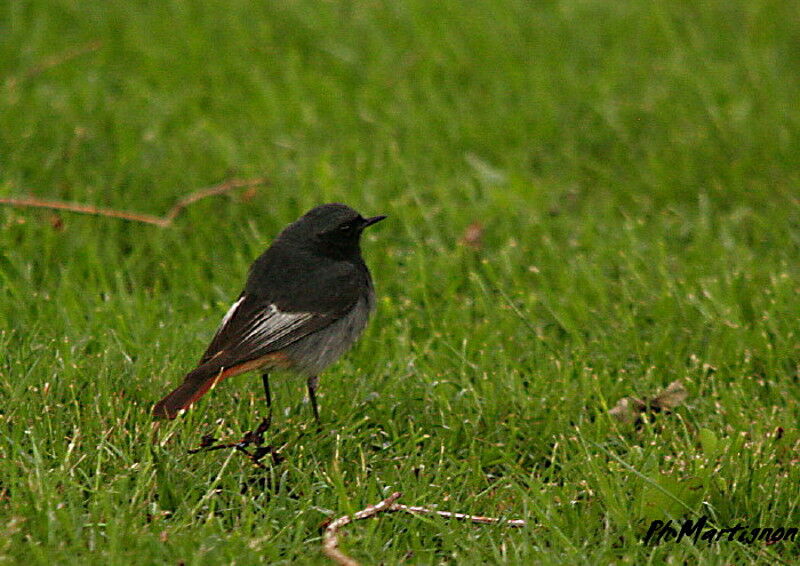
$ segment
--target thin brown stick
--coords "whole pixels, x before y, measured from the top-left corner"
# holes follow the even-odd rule
[[[124,211],[83,204],[49,200],[32,197],[0,197],[0,204],[7,204],[13,206],[43,208],[118,218],[165,227],[169,226],[169,222],[164,218],[147,214]]]
[[[174,206],[164,215],[164,220],[169,224],[188,206],[200,200],[208,197],[222,194],[236,189],[264,185],[268,183],[268,179],[264,177],[249,179],[232,179],[211,187],[200,189],[178,200]]]
[[[41,199],[34,197],[0,197],[0,204],[24,207],[32,207],[81,213],[116,218],[154,225],[164,228],[171,226],[176,217],[188,206],[204,198],[221,194],[240,188],[252,187],[267,184],[267,179],[262,177],[251,179],[233,179],[214,186],[198,190],[178,200],[176,204],[163,217],[142,213],[133,212],[78,203]]]
[[[338,518],[329,523],[325,529],[323,536],[323,552],[332,560],[342,566],[359,566],[358,562],[341,552],[338,547],[338,530],[353,521],[368,518],[374,516],[383,511],[387,511],[401,495],[401,492],[396,492],[374,506],[369,506],[362,510],[357,512],[352,516],[346,515]]]
[[[27,70],[24,74],[24,78],[29,78],[37,75],[49,69],[65,63],[80,56],[99,50],[102,45],[102,41],[94,41],[76,47],[59,54],[53,55],[45,58],[38,64]]]
[[[505,519],[473,515],[444,511],[434,510],[419,506],[409,506],[395,503],[386,512],[404,511],[413,514],[435,514],[445,518],[449,518],[469,521],[479,524],[501,524],[512,527],[523,527],[527,525],[526,521],[522,519]]]
[[[469,521],[479,524],[501,524],[512,527],[523,527],[527,525],[527,521],[520,519],[510,519],[506,520],[498,518],[435,510],[419,506],[411,506],[395,503],[401,496],[401,492],[396,492],[377,504],[369,506],[351,516],[347,515],[338,518],[330,522],[325,529],[323,536],[323,552],[332,560],[341,566],[359,566],[358,562],[343,553],[338,547],[338,530],[356,520],[369,518],[377,515],[382,512],[397,512],[402,511],[414,514],[434,514],[442,517]]]

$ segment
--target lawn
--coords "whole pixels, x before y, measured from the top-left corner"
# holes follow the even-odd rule
[[[264,181],[191,203],[167,227],[106,216],[6,205],[0,212],[0,562],[27,564],[324,564],[321,529],[325,522],[402,492],[400,503],[528,522],[522,529],[394,512],[344,527],[340,548],[362,564],[672,564],[797,563],[800,541],[643,541],[653,521],[707,520],[710,528],[800,528],[800,4],[784,0],[624,2],[491,0],[370,2],[128,1],[9,0],[0,4],[0,199],[48,199],[160,216],[188,193],[235,179]],[[288,222],[323,202],[345,202],[366,215],[390,215],[364,237],[363,250],[376,282],[379,308],[356,348],[321,376],[319,394],[323,431],[316,431],[302,378],[274,376],[275,420],[265,439],[278,453],[259,468],[233,449],[190,455],[204,434],[236,441],[266,410],[260,380],[253,373],[225,381],[184,417],[153,430],[150,408],[195,364],[242,285],[250,263]],[[687,392],[679,406],[621,421],[609,412],[625,397],[651,401],[676,380]]]

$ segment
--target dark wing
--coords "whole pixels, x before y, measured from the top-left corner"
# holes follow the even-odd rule
[[[249,361],[279,350],[300,339],[329,325],[338,318],[327,313],[283,312],[274,304],[261,301],[248,295],[242,295],[225,316],[211,343],[201,359],[199,366],[215,358],[221,358],[226,366]]]
[[[308,335],[323,329],[349,312],[357,302],[362,289],[357,279],[353,278],[352,267],[338,269],[339,273],[327,272],[324,278],[310,278],[298,282],[290,295],[281,293],[279,289],[267,290],[261,295],[245,291],[227,312],[209,346],[200,361],[200,365],[217,358],[223,366],[228,366],[253,360],[286,347]],[[316,304],[318,313],[312,311],[312,304]]]

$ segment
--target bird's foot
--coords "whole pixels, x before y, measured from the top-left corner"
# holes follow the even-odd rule
[[[243,453],[256,465],[260,467],[264,467],[261,459],[268,454],[276,454],[270,445],[264,445],[264,435],[271,425],[271,413],[263,419],[256,429],[246,432],[240,441],[233,443],[217,443],[217,439],[209,435],[204,435],[201,439],[199,448],[188,450],[189,454],[195,454],[201,452],[206,452],[224,449],[233,448]],[[253,451],[247,450],[251,446],[255,447]]]

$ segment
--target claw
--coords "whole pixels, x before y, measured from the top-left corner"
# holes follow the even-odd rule
[[[264,418],[256,429],[244,433],[243,437],[239,442],[214,444],[218,440],[210,435],[204,435],[201,439],[200,444],[198,448],[189,450],[189,454],[195,454],[201,452],[215,451],[220,449],[233,448],[245,454],[252,462],[260,467],[264,467],[260,460],[267,454],[272,453],[272,448],[269,446],[263,446],[264,442],[264,435],[271,425],[271,411],[268,416]],[[252,454],[247,448],[252,445],[256,447]]]

